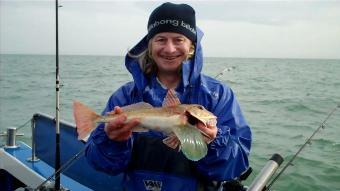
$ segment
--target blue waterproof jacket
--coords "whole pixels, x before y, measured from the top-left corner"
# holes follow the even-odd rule
[[[164,137],[161,133],[152,131],[144,133],[135,133],[126,141],[118,142],[110,140],[105,133],[103,124],[98,126],[92,133],[87,143],[86,156],[89,163],[97,169],[114,175],[121,173],[125,173],[125,187],[129,190],[197,190],[200,185],[207,181],[223,181],[238,178],[248,167],[248,157],[251,145],[251,131],[244,118],[239,105],[233,92],[227,85],[201,73],[203,62],[202,50],[200,42],[204,33],[197,28],[197,42],[194,58],[182,63],[182,81],[175,90],[181,102],[187,104],[200,104],[217,116],[217,126],[218,130],[216,139],[208,145],[208,155],[196,162],[187,160],[182,153],[173,150],[162,143]],[[113,93],[109,99],[103,113],[112,111],[115,106],[123,106],[143,101],[156,107],[160,107],[167,92],[159,83],[155,76],[148,77],[144,75],[136,59],[126,55],[125,65],[133,77],[134,82],[128,82]],[[130,51],[136,55],[146,49],[148,44],[146,36]]]

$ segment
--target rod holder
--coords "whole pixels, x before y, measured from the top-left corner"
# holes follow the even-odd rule
[[[274,154],[268,161],[261,171],[253,181],[247,190],[248,191],[262,191],[265,186],[281,164],[282,164],[283,160],[282,156],[278,154]]]
[[[27,161],[30,162],[36,162],[41,161],[39,160],[41,159],[37,158],[36,153],[36,140],[35,125],[35,116],[36,116],[35,114],[31,120],[31,124],[32,136],[32,153],[31,157],[27,158]]]
[[[7,130],[6,139],[7,137],[5,148],[7,148],[8,150],[8,148],[12,149],[14,148],[18,148],[18,146],[16,144],[16,128],[14,127],[8,127]]]

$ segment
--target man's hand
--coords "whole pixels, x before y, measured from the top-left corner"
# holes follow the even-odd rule
[[[202,124],[204,123],[199,122],[196,126],[201,132],[203,135],[203,139],[204,137],[205,142],[209,144],[210,143],[216,138],[217,132],[218,130],[216,126],[212,126],[208,124],[206,125]]]
[[[137,119],[133,119],[127,122],[126,123],[127,117],[125,114],[122,114],[122,109],[118,106],[116,106],[112,112],[109,113],[112,114],[120,114],[118,117],[111,121],[105,124],[105,126],[104,130],[106,134],[111,140],[118,141],[124,141],[129,139],[132,134],[132,128],[138,125],[139,125],[140,121]]]

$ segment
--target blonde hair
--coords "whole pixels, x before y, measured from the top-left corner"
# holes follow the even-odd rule
[[[152,50],[152,40],[150,39],[148,43],[148,48],[138,54],[134,54],[129,51],[128,52],[127,54],[132,58],[138,59],[138,62],[144,74],[145,74],[148,76],[149,76],[154,73],[156,74],[158,69],[156,64],[152,56],[152,54],[150,50]],[[192,44],[189,52],[186,59],[190,59],[194,57],[195,50],[195,46]],[[180,67],[179,72],[181,72],[181,68]]]

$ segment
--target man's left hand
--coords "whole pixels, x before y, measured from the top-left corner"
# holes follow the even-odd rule
[[[201,132],[205,141],[205,142],[209,144],[210,143],[216,138],[217,132],[218,130],[216,126],[212,126],[208,124],[209,125],[204,125],[203,123],[199,122],[196,126]]]

